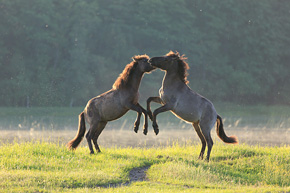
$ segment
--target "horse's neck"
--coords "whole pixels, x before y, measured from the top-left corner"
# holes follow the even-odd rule
[[[130,78],[131,82],[130,80],[126,86],[126,88],[130,89],[136,92],[138,92],[139,87],[144,74],[145,73],[138,70],[137,70],[133,73],[132,74]]]
[[[175,72],[169,72],[167,70],[164,76],[162,84],[162,88],[165,89],[169,88],[171,89],[175,87],[175,86],[178,87],[183,83],[179,77]]]

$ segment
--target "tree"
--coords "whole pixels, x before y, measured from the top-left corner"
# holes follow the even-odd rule
[[[68,0],[28,0],[24,3],[19,0],[0,0],[0,106],[68,106],[85,105],[88,99],[110,89],[115,80],[134,55],[147,54],[152,57],[166,54],[169,50],[177,51],[187,56],[190,69],[188,78],[192,89],[215,101],[227,101],[239,103],[254,103],[261,102],[269,104],[278,103],[289,104],[290,91],[289,86],[289,51],[290,39],[288,34],[290,30],[289,17],[290,4],[287,0],[277,1],[242,1],[226,0],[221,2],[193,0],[170,1],[160,0],[143,0],[139,1],[129,0],[114,1]],[[157,71],[144,79],[140,89],[144,97],[158,94],[158,90],[161,84],[163,72]]]

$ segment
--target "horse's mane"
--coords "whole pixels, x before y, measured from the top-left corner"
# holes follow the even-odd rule
[[[178,62],[178,70],[177,72],[181,79],[185,84],[187,84],[190,82],[187,80],[188,72],[187,72],[189,69],[189,65],[184,61],[188,58],[184,56],[186,55],[184,55],[180,56],[179,52],[176,51],[175,53],[172,51],[171,51],[165,56],[170,56],[178,58],[177,60]]]
[[[115,89],[119,89],[122,88],[130,82],[131,80],[132,75],[135,71],[137,67],[138,61],[138,60],[145,59],[149,59],[149,55],[148,57],[145,53],[145,55],[137,55],[132,58],[134,60],[131,63],[127,64],[123,71],[116,80],[113,85],[114,90]]]

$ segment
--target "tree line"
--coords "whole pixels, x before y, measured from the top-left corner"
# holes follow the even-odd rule
[[[276,1],[267,0],[263,1],[253,1],[249,0],[239,1],[232,0],[216,1],[192,0],[120,0],[116,1],[110,0],[105,1],[97,0],[25,0],[0,0],[0,106],[83,106],[88,99],[110,89],[115,80],[134,55],[147,54],[151,57],[163,55],[172,50],[187,55],[190,68],[188,78],[190,87],[213,101],[219,101],[239,103],[290,104],[289,69],[290,51],[290,2],[286,0]],[[161,84],[163,72],[157,71],[146,76],[141,86],[141,96],[155,96]]]

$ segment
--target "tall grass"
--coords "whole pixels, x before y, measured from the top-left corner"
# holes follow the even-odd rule
[[[22,108],[0,107],[0,129],[7,130],[28,130],[32,129],[37,130],[59,130],[76,128],[78,121],[78,115],[83,109],[83,107],[76,107],[72,108],[64,107],[44,107]],[[290,121],[290,106],[267,106],[263,105],[247,106],[234,104],[220,103],[215,104],[218,113],[222,116],[227,128],[241,127],[262,128],[289,129]],[[183,129],[192,128],[192,126],[181,121],[169,112],[158,115],[158,123],[165,125],[165,129],[172,129],[177,126]],[[130,111],[119,120],[110,123],[106,128],[119,128],[122,124],[124,129],[131,128],[136,116],[136,112]],[[159,107],[154,103],[152,109]]]

